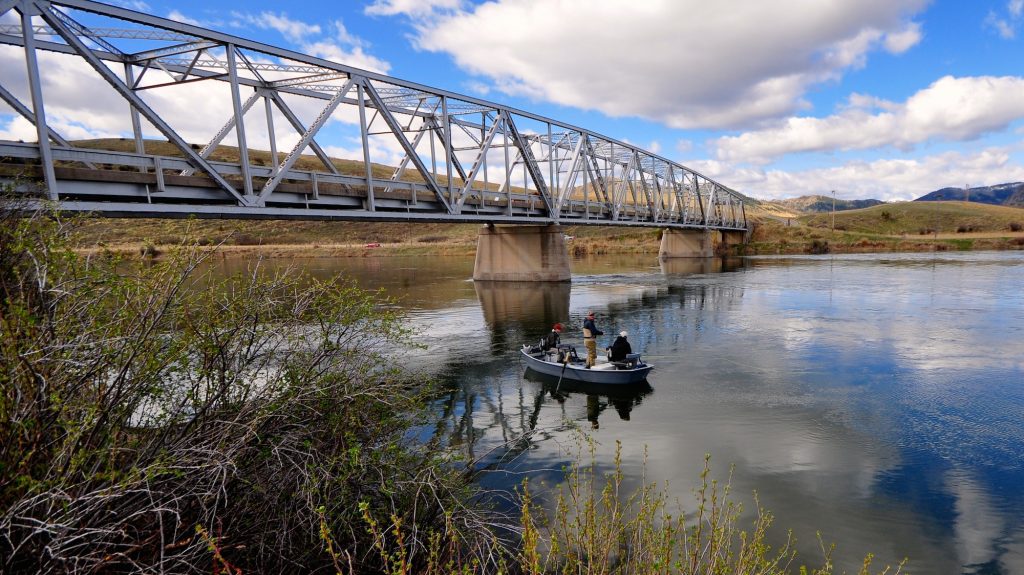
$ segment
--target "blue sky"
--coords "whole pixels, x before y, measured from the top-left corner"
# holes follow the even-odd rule
[[[1024,179],[1024,0],[965,1],[881,0],[735,0],[717,3],[695,0],[634,1],[570,0],[383,0],[289,3],[254,1],[244,3],[146,0],[120,3],[127,7],[513,106],[636,144],[698,170],[746,194],[760,198],[780,198],[834,191],[843,199],[909,200],[941,187],[984,186]]]

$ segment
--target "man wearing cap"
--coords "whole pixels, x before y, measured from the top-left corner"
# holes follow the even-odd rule
[[[562,325],[559,323],[555,323],[550,333],[545,336],[543,344],[543,350],[546,351],[557,347],[560,342],[560,334],[562,330]]]
[[[628,354],[632,353],[631,345],[629,343],[627,339],[628,334],[626,331],[622,331],[610,347],[610,361],[615,362],[621,362],[625,361]]]
[[[587,353],[586,367],[589,368],[596,364],[596,337],[604,334],[596,326],[594,321],[595,315],[591,310],[584,321],[583,328],[583,338]]]

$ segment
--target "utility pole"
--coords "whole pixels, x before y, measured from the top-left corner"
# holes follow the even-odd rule
[[[835,190],[831,190],[832,198],[832,214],[831,231],[834,236],[835,224]]]

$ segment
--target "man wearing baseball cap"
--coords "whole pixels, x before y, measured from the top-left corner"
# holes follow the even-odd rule
[[[560,342],[560,335],[563,329],[561,323],[556,323],[544,339],[543,349],[546,351],[557,347]]]
[[[586,367],[589,368],[596,364],[596,337],[604,333],[596,328],[595,320],[595,314],[592,310],[588,314],[586,319],[583,324],[583,338],[587,353]]]

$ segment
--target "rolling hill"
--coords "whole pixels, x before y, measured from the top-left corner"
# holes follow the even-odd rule
[[[814,213],[831,212],[833,208],[833,199],[831,196],[817,195],[811,195],[778,201],[778,203],[805,214]],[[876,199],[854,200],[847,200],[836,198],[834,201],[834,210],[841,211],[866,208],[885,203]]]
[[[955,188],[949,187],[934,191],[913,201],[969,201],[973,203],[980,203],[994,205],[1013,206],[1024,207],[1024,182],[1015,182],[975,188]]]

